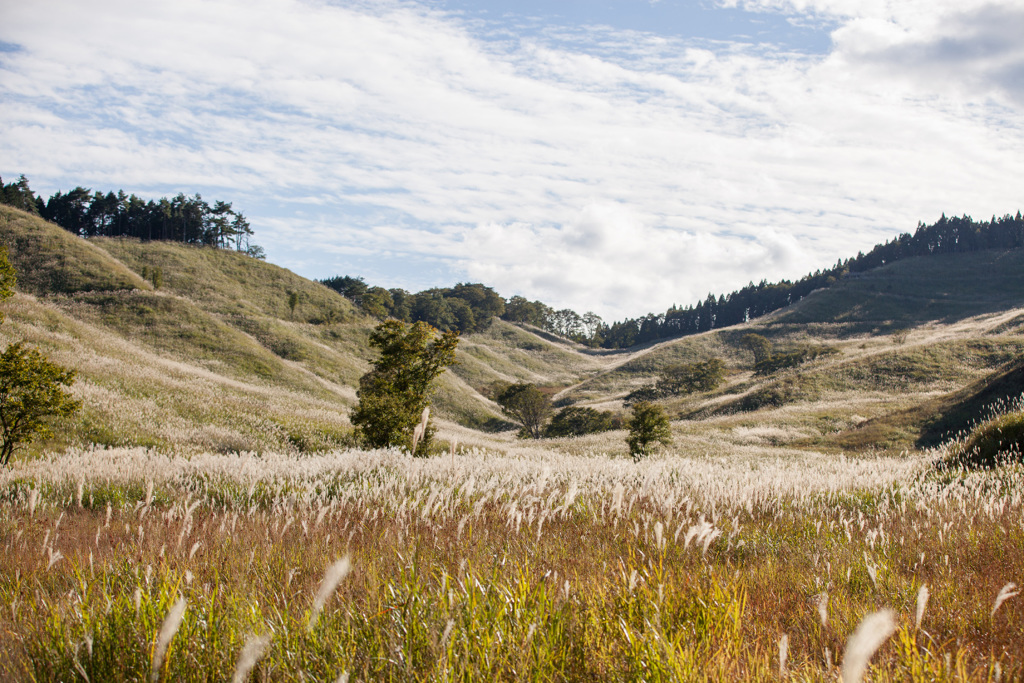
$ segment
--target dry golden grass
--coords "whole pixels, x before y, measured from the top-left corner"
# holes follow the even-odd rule
[[[252,455],[171,457],[141,450],[81,451],[21,465],[0,479],[4,502],[0,539],[6,561],[0,577],[0,629],[10,635],[0,649],[7,677],[30,680],[123,680],[148,675],[157,634],[170,607],[184,597],[188,606],[160,672],[165,680],[226,680],[253,634],[270,636],[265,653],[253,670],[253,680],[333,680],[347,671],[353,680],[776,680],[779,637],[788,637],[787,677],[797,680],[835,680],[850,636],[865,616],[885,607],[895,611],[897,630],[871,661],[871,680],[992,680],[1023,675],[1024,608],[1012,597],[991,614],[998,592],[1024,568],[1024,472],[1020,468],[953,478],[931,474],[929,458],[852,460],[793,453],[769,460],[758,449],[697,458],[668,455],[635,465],[630,460],[574,456],[521,447],[511,455],[473,451],[416,460],[396,452],[340,452],[322,456]],[[349,557],[353,571],[327,600],[316,627],[309,631],[311,610],[326,569],[340,557]],[[931,593],[920,629],[915,628],[918,591],[925,584]]]

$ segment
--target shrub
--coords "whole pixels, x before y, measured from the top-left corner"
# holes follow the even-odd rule
[[[627,395],[623,400],[624,407],[632,407],[641,402],[653,402],[665,397],[663,393],[654,385],[648,385],[635,390]]]
[[[783,369],[794,367],[821,357],[835,354],[839,351],[835,347],[827,346],[817,346],[797,350],[789,353],[776,355],[757,363],[755,367],[755,374],[763,376],[769,375]]]
[[[658,381],[657,388],[665,395],[675,395],[688,394],[700,391],[710,391],[717,387],[724,380],[725,364],[720,358],[713,358],[706,361],[694,363],[668,366],[663,371],[661,377]]]
[[[770,341],[762,335],[755,333],[747,333],[740,340],[740,345],[752,353],[754,357],[754,361],[755,365],[764,361],[770,360],[772,353],[772,345]]]
[[[946,465],[958,465],[970,468],[987,468],[1010,462],[1024,462],[1024,412],[1019,409],[995,416],[973,428],[965,441],[952,445]]]

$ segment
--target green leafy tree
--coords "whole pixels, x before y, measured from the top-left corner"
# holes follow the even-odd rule
[[[392,294],[386,289],[376,286],[371,286],[363,293],[361,301],[361,306],[366,313],[374,317],[382,320],[388,317],[390,311],[394,306],[394,300]]]
[[[18,445],[26,444],[35,438],[52,434],[46,419],[54,416],[67,417],[77,411],[81,404],[62,388],[73,384],[75,373],[51,362],[37,350],[30,348],[19,342],[11,345],[0,356],[0,446],[0,465],[6,466]]]
[[[539,301],[532,302],[521,296],[517,295],[510,298],[505,304],[502,318],[511,322],[527,323],[539,327],[543,327],[548,316],[552,313],[552,309]]]
[[[627,442],[631,455],[636,463],[643,457],[649,455],[658,444],[669,445],[672,441],[670,424],[660,405],[648,402],[640,402],[633,406],[633,415],[628,424],[629,431]]]
[[[506,416],[522,425],[521,435],[539,439],[544,435],[544,425],[552,410],[551,401],[535,385],[527,383],[518,383],[510,385],[500,392],[495,399]]]
[[[39,214],[38,201],[34,193],[29,186],[29,182],[25,175],[21,175],[17,182],[5,185],[0,177],[0,203],[7,204],[31,213]]]
[[[429,392],[432,382],[449,366],[455,363],[455,351],[459,340],[457,332],[446,332],[439,335],[437,330],[424,322],[417,322],[411,325],[395,320],[389,320],[380,324],[370,336],[370,344],[382,352],[372,370],[360,378],[359,403],[350,418],[364,444],[374,448],[399,446],[411,449],[413,433],[429,402]],[[428,425],[420,447],[420,453],[427,453],[432,430]]]
[[[725,366],[723,361],[717,358],[713,358],[709,360],[696,363],[675,365],[665,368],[657,384],[657,390],[663,395],[675,395],[688,394],[700,391],[709,391],[714,389],[724,380]]]
[[[578,436],[621,428],[621,419],[617,419],[610,411],[599,411],[593,408],[584,406],[569,406],[560,410],[552,419],[545,429],[545,436],[552,437]]]
[[[11,345],[0,356],[0,456],[0,467],[8,464],[16,448],[35,438],[51,434],[47,419],[53,416],[69,417],[81,404],[62,388],[73,383],[75,373],[64,369],[48,360],[38,351],[19,342]],[[16,280],[14,270],[9,262],[6,249],[0,247],[0,302],[13,296]],[[5,318],[0,310],[0,323]]]

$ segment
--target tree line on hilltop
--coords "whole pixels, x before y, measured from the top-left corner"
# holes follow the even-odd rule
[[[948,218],[944,215],[931,226],[920,222],[914,234],[904,233],[892,240],[876,246],[866,254],[859,252],[856,257],[839,261],[831,268],[814,272],[796,281],[784,280],[774,283],[763,280],[756,285],[752,282],[742,289],[716,297],[710,293],[703,301],[685,308],[672,307],[662,314],[651,313],[644,317],[616,322],[603,331],[599,346],[607,348],[625,348],[639,344],[683,336],[734,325],[771,313],[799,300],[814,290],[830,286],[848,274],[866,271],[907,258],[947,253],[963,253],[991,249],[1011,249],[1024,247],[1024,218],[1019,211],[1015,216],[1009,214],[986,221],[975,221],[969,216]]]
[[[66,193],[58,192],[44,200],[30,189],[27,179],[23,174],[18,181],[4,185],[0,178],[0,202],[35,214],[79,236],[133,237],[143,240],[171,241],[236,250],[257,258],[265,258],[262,247],[251,242],[252,230],[248,221],[242,213],[234,210],[231,203],[218,200],[211,205],[198,194],[190,197],[180,193],[174,197],[147,201],[134,194],[128,195],[124,191],[100,193],[79,186]]]

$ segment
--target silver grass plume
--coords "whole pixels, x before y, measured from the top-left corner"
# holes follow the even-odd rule
[[[870,614],[863,619],[854,633],[848,640],[843,659],[842,672],[842,683],[861,683],[871,658],[882,644],[892,635],[896,628],[893,610],[885,609],[880,611]]]
[[[829,600],[827,592],[823,591],[814,597],[814,603],[817,610],[823,628],[827,626],[828,616],[828,604]]]
[[[233,677],[233,683],[244,683],[248,678],[250,673],[258,661],[262,658],[265,653],[267,648],[271,641],[271,637],[268,633],[263,635],[253,636],[248,638],[239,656],[235,669]]]
[[[157,683],[160,678],[160,673],[167,650],[170,643],[182,623],[187,604],[186,598],[181,597],[170,609],[162,624],[157,640],[152,662],[151,681]]]
[[[322,581],[313,605],[308,626],[309,631],[313,631],[325,603],[335,591],[338,586],[351,570],[351,562],[347,556],[335,562],[328,568]]]
[[[423,439],[426,434],[429,418],[429,405],[423,409],[420,422],[414,429],[412,447],[412,454],[415,455],[416,449],[419,442]]]
[[[788,634],[783,634],[779,641],[779,674],[780,678],[786,678],[787,676],[788,642]]]
[[[1017,584],[1010,582],[1003,586],[1003,588],[999,591],[989,618],[994,617],[994,616],[999,607],[1007,600],[1018,595]]]
[[[917,596],[917,601],[915,625],[916,630],[920,629],[923,618],[929,597],[929,590],[926,584],[922,584],[919,589]]]

